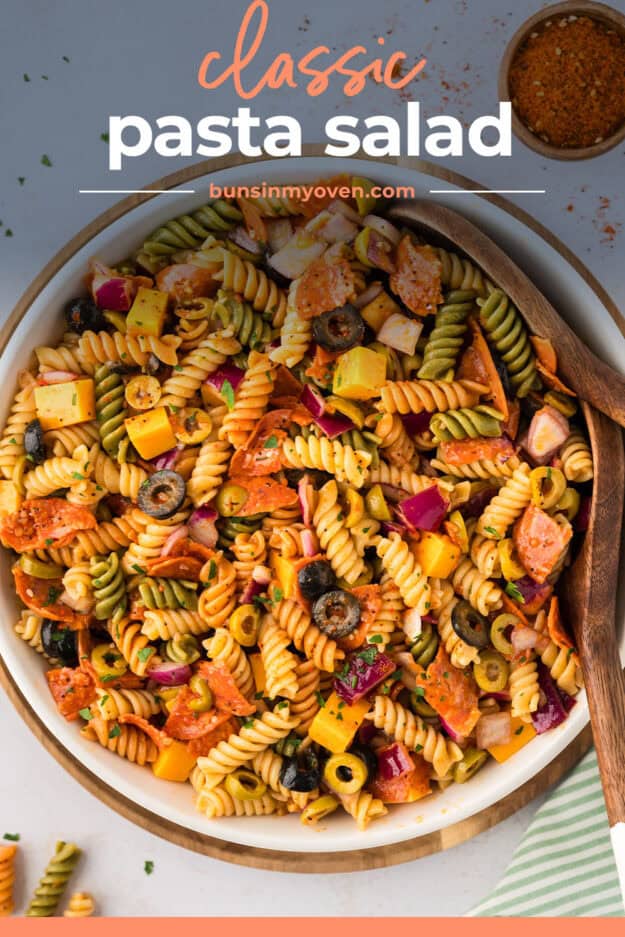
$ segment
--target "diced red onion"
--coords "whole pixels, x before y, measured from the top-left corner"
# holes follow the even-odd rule
[[[429,429],[430,421],[433,413],[425,411],[416,414],[410,413],[401,415],[401,420],[407,433],[411,436],[420,434]]]
[[[150,460],[150,464],[158,471],[167,469],[168,470],[173,468],[181,451],[182,451],[184,447],[183,445],[179,445],[163,453],[154,459]]]
[[[175,528],[166,540],[161,551],[161,557],[168,556],[178,542],[186,538],[188,534],[188,529],[186,525],[180,525],[179,527]]]
[[[343,200],[337,199],[330,203],[328,207],[328,211],[333,213],[340,214],[356,224],[361,225],[362,220],[358,212]]]
[[[80,375],[70,371],[54,370],[51,370],[40,373],[39,379],[46,384],[53,384],[69,382],[73,381],[79,378]]]
[[[476,732],[476,744],[479,749],[487,749],[495,745],[504,745],[509,743],[512,737],[511,724],[511,717],[509,712],[501,712],[490,714],[482,715],[477,723]]]
[[[313,532],[307,528],[301,531],[301,540],[303,553],[304,557],[311,557],[316,555],[317,551],[317,546]]]
[[[271,578],[271,570],[267,567],[259,564],[254,567],[252,571],[252,577],[253,581],[261,585],[269,585]]]
[[[535,600],[550,592],[551,588],[548,583],[538,584],[530,576],[525,576],[519,579],[514,580],[513,584],[522,596],[524,606],[530,604]]]
[[[74,595],[65,590],[64,590],[59,598],[62,603],[77,612],[84,613],[90,611],[93,606],[93,599],[89,596],[80,596]]]
[[[556,684],[552,678],[548,669],[542,662],[538,662],[538,680],[541,693],[539,706],[536,712],[532,713],[532,722],[537,734],[541,734],[561,724],[567,717],[567,712],[561,695]]]
[[[345,702],[350,705],[361,699],[394,672],[396,668],[393,660],[385,654],[378,651],[371,664],[357,654],[352,656],[346,676],[336,677],[334,681],[334,689]]]
[[[417,529],[436,532],[446,515],[449,504],[448,500],[443,497],[437,485],[432,486],[400,502],[398,510],[409,525]]]
[[[268,244],[271,252],[276,253],[288,242],[292,235],[293,231],[290,218],[278,218],[276,219],[271,219],[266,222],[268,238]]]
[[[569,436],[570,430],[568,421],[565,416],[553,407],[549,406],[544,406],[534,414],[527,433],[526,451],[536,464],[546,464],[564,443]]]
[[[189,665],[165,661],[160,661],[147,670],[147,675],[153,680],[162,685],[169,686],[175,686],[187,683],[193,674]]]
[[[394,659],[398,667],[401,667],[401,680],[408,690],[416,690],[417,686],[417,675],[422,673],[423,668],[418,667],[409,651],[401,651],[394,654]]]
[[[384,323],[377,334],[377,340],[403,354],[413,355],[424,324],[414,319],[410,319],[400,313],[393,313]]]
[[[93,261],[91,267],[93,273],[91,281],[91,290],[93,298],[97,306],[103,309],[125,312],[129,310],[137,290],[137,287],[132,278],[123,277],[103,264],[97,261]]]
[[[318,240],[307,233],[298,231],[290,239],[281,249],[271,256],[269,264],[284,277],[292,280],[301,276],[309,265],[323,254],[326,248],[325,242]]]
[[[313,235],[320,238],[331,244],[341,244],[354,240],[358,232],[358,226],[342,214],[338,213],[331,213],[325,209],[308,222],[304,228]]]
[[[314,488],[308,475],[304,475],[299,481],[297,491],[299,504],[304,524],[308,527],[312,524],[312,520],[314,511]]]
[[[364,226],[368,227],[390,242],[393,246],[397,246],[401,238],[401,233],[393,224],[386,219],[374,214],[368,214],[363,220]]]
[[[456,730],[452,728],[450,724],[439,714],[439,718],[441,725],[444,730],[449,736],[456,744],[463,744],[465,741],[465,737],[459,734]]]
[[[377,734],[377,730],[373,722],[367,721],[360,726],[358,733],[358,740],[364,745],[368,745]]]
[[[253,578],[248,581],[239,601],[241,605],[251,604],[256,596],[260,595],[266,590],[266,585],[256,582]]]
[[[413,771],[415,766],[405,745],[399,741],[392,744],[382,749],[377,752],[378,764],[378,773],[385,780],[390,780],[401,777]]]
[[[356,297],[352,304],[355,308],[360,309],[362,308],[375,299],[383,290],[383,284],[379,281],[373,281],[364,291]]]
[[[486,487],[475,494],[471,497],[463,504],[459,506],[460,512],[464,518],[478,517],[482,514],[484,509],[490,502],[497,493],[497,488]]]
[[[215,547],[218,537],[218,532],[215,523],[218,516],[217,511],[212,507],[208,505],[204,505],[194,510],[189,519],[188,524],[188,532],[190,537],[197,542],[209,548]]]
[[[262,255],[262,246],[248,231],[244,226],[240,225],[228,232],[228,239],[244,250],[248,252],[259,256]]]
[[[406,611],[403,616],[402,629],[404,633],[410,642],[414,642],[422,633],[422,620],[421,616],[416,609],[412,608]]]
[[[405,524],[402,524],[396,521],[382,521],[381,524],[382,533],[387,536],[391,533],[398,533],[403,536],[407,529]]]
[[[305,384],[301,394],[300,401],[309,411],[315,420],[325,413],[326,402],[321,392],[309,384]]]
[[[222,365],[205,379],[204,383],[216,390],[219,395],[221,391],[224,383],[227,379],[235,392],[245,376],[245,371],[231,363],[227,362]]]
[[[533,628],[526,626],[514,627],[510,636],[510,640],[515,652],[519,653],[525,650],[532,649],[536,646],[539,635]]]
[[[393,273],[395,269],[393,257],[393,245],[391,241],[377,233],[377,232],[371,229],[368,233],[368,239],[366,251],[368,261],[375,267],[388,273]]]
[[[329,439],[333,439],[354,428],[354,422],[343,414],[336,413],[334,414],[325,414],[315,419],[315,421]]]

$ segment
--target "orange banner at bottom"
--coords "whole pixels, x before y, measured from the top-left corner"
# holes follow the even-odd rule
[[[45,935],[86,934],[95,937],[110,937],[111,922],[114,921],[116,937],[171,937],[173,922],[182,921],[186,924],[210,922],[211,927],[220,926],[228,937],[249,937],[251,926],[255,937],[275,937],[285,926],[295,926],[298,937],[330,937],[380,937],[381,930],[393,928],[394,935],[413,934],[415,925],[428,927],[440,937],[501,937],[503,925],[506,937],[527,937],[528,931],[535,937],[587,937],[591,926],[595,937],[623,937],[623,919],[593,918],[424,918],[408,917],[386,918],[256,918],[252,917],[242,918],[154,918],[86,918],[71,920],[60,918],[48,918]],[[15,918],[3,921],[1,931],[3,937],[20,937],[44,933],[39,918]]]

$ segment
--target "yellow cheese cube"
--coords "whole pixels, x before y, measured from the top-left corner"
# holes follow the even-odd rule
[[[95,405],[94,382],[89,378],[81,378],[73,381],[37,386],[34,391],[35,403],[37,416],[44,431],[73,425],[95,419],[96,414]]]
[[[428,577],[447,578],[457,566],[460,558],[460,550],[448,536],[427,531],[422,533],[421,538],[414,548],[414,553],[423,573]]]
[[[126,321],[126,331],[128,335],[144,335],[156,337],[160,337],[163,329],[167,312],[168,300],[168,294],[157,290],[140,287],[138,290],[131,308],[128,313]]]
[[[19,510],[23,499],[21,495],[13,482],[9,480],[2,480],[0,483],[0,519]]]
[[[260,653],[255,653],[248,656],[251,667],[257,694],[258,693],[265,693],[266,676],[264,667]]]
[[[166,411],[164,407],[159,407],[126,419],[125,426],[132,444],[143,459],[149,460],[175,447],[176,439]]]
[[[196,763],[196,757],[190,754],[186,744],[180,741],[174,740],[171,744],[161,750],[156,760],[152,764],[153,773],[160,779],[179,782],[186,782]]]
[[[346,352],[338,359],[333,381],[333,393],[344,398],[354,400],[367,400],[377,396],[386,379],[386,359],[383,355],[364,347],[355,347]]]
[[[518,716],[511,719],[511,739],[509,743],[491,746],[488,750],[494,759],[499,763],[503,763],[523,747],[536,736],[536,732],[532,724],[523,722]]]
[[[309,735],[311,739],[335,754],[345,752],[352,742],[357,731],[362,724],[370,708],[370,703],[365,699],[359,701],[352,705],[345,703],[337,693],[333,692],[323,707],[319,709],[310,726]]]
[[[270,561],[271,567],[277,579],[284,598],[293,598],[297,593],[296,587],[297,583],[297,573],[293,561],[282,557],[275,550],[271,552]]]
[[[392,298],[387,292],[383,291],[360,310],[363,318],[376,334],[378,333],[388,318],[393,314],[401,313],[401,308]]]

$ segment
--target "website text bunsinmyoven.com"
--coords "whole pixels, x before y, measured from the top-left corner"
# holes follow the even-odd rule
[[[255,185],[220,185],[210,182],[208,195],[210,199],[235,198],[291,199],[306,204],[311,198],[318,199],[348,199],[364,198],[368,196],[375,198],[415,198],[415,189],[411,186],[375,185],[365,187],[355,184],[335,183],[324,183],[288,185],[274,185],[263,181]]]

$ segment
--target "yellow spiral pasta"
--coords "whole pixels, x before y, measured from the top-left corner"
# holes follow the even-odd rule
[[[267,557],[267,544],[261,529],[251,534],[238,534],[233,542],[232,549],[234,556],[233,564],[235,571],[238,591],[242,591],[249,582],[256,567],[265,564]]]
[[[94,705],[96,711],[103,719],[108,721],[115,720],[121,715],[132,713],[146,719],[156,715],[162,711],[162,705],[153,692],[141,689],[130,689],[96,688],[96,701]]]
[[[44,655],[44,650],[41,637],[41,631],[43,618],[27,609],[21,612],[20,617],[14,627],[15,633],[32,648],[38,653]]]
[[[134,538],[122,560],[122,567],[127,575],[134,573],[146,573],[150,562],[160,557],[164,544],[171,534],[174,528],[180,526],[186,518],[186,509],[169,518],[160,521],[150,518],[145,526]]]
[[[438,458],[432,459],[431,466],[444,475],[451,475],[465,479],[494,481],[498,482],[502,479],[509,479],[521,463],[517,455],[513,455],[505,462],[500,463],[492,460],[480,460],[460,465],[451,465]]]
[[[381,390],[380,409],[388,413],[398,413],[402,414],[428,412],[438,412],[476,406],[480,398],[488,390],[485,386],[472,381],[463,380],[446,382],[438,381],[419,380],[417,381],[387,381]]]
[[[140,677],[145,676],[147,669],[155,660],[155,654],[154,649],[150,647],[147,637],[141,632],[141,623],[128,618],[124,618],[119,621],[112,623],[109,629],[113,641],[125,660],[131,672]]]
[[[224,787],[220,785],[212,789],[200,791],[196,799],[197,809],[209,819],[224,817],[240,817],[267,816],[275,813],[279,808],[279,803],[271,794],[266,793],[259,797],[252,799],[242,799],[232,796]]]
[[[269,710],[253,721],[252,725],[243,725],[238,734],[231,735],[227,741],[222,741],[206,755],[198,758],[198,765],[204,776],[204,785],[202,791],[211,790],[218,786],[229,773],[242,766],[260,752],[284,738],[298,725],[297,719],[291,715],[288,704],[279,704],[274,711]]]
[[[172,366],[176,366],[178,361],[177,352],[182,340],[179,336],[167,335],[162,338],[159,338],[154,336],[140,335],[138,339],[141,350],[153,355],[164,364]]]
[[[141,632],[150,640],[168,640],[178,634],[188,634],[199,635],[204,633],[209,629],[206,620],[198,612],[180,609],[159,609],[157,610],[146,610]]]
[[[247,371],[236,393],[234,405],[224,418],[219,434],[220,439],[227,439],[230,444],[236,448],[244,446],[248,438],[264,414],[273,388],[274,373],[276,365],[266,355],[253,351],[249,355]]]
[[[68,596],[71,601],[71,607],[80,612],[90,612],[94,604],[93,588],[89,562],[84,561],[73,565],[64,573],[62,581],[63,587]]]
[[[226,330],[213,332],[200,342],[198,346],[186,355],[163,385],[160,404],[169,407],[184,407],[191,398],[196,394],[204,380],[218,369],[229,357],[238,353],[241,349],[239,342]]]
[[[119,464],[104,452],[99,445],[93,445],[89,451],[89,460],[92,467],[93,476],[97,484],[107,492],[119,494],[136,502],[138,497],[138,493],[141,486],[148,477],[147,472],[139,466],[131,463],[126,463]]]
[[[35,353],[39,364],[39,373],[43,374],[48,371],[66,371],[81,374],[85,369],[80,359],[80,354],[77,347],[69,347],[63,344],[55,348],[44,346],[40,346],[35,349]]]
[[[227,471],[232,453],[232,449],[228,441],[218,439],[217,434],[226,412],[226,407],[213,409],[211,416],[214,432],[203,442],[192,470],[187,486],[187,492],[195,506],[200,506],[209,502],[215,495]]]
[[[271,701],[279,696],[292,700],[298,692],[298,685],[296,671],[298,661],[294,654],[288,650],[291,640],[286,631],[282,628],[269,616],[265,616],[258,639],[265,676],[265,694]]]
[[[236,573],[233,564],[222,555],[217,554],[214,561],[209,561],[200,573],[201,580],[207,583],[199,598],[198,605],[198,614],[204,625],[204,632],[210,627],[219,628],[225,623],[232,613],[236,605]],[[213,578],[208,578],[214,569],[215,571]]]
[[[354,540],[344,524],[344,513],[338,501],[338,487],[336,481],[332,480],[324,485],[319,493],[318,503],[313,516],[313,525],[316,531],[321,548],[325,553],[337,577],[343,578],[350,584],[355,583],[364,571],[364,561],[358,554]]]
[[[319,547],[315,534],[307,528],[301,523],[297,523],[275,528],[270,535],[269,546],[285,559],[302,557],[304,554],[304,549],[302,543],[302,532],[303,534],[306,530],[312,539],[313,546],[316,552]]]
[[[482,574],[473,564],[470,559],[464,558],[451,576],[454,590],[482,615],[487,615],[491,612],[500,608],[503,602],[503,594],[501,588]]]
[[[436,596],[438,606],[434,614],[436,618],[438,631],[453,666],[463,669],[479,659],[478,650],[465,642],[455,632],[452,625],[452,617],[453,611],[459,600],[455,594],[453,586],[447,580],[432,580],[432,589]]]
[[[416,454],[415,446],[405,429],[402,421],[399,415],[395,413],[383,413],[381,418],[375,425],[375,434],[381,438],[380,446],[384,451],[384,456],[391,464],[401,468],[412,467]]]
[[[408,545],[397,533],[393,532],[386,538],[380,538],[377,548],[377,554],[381,558],[384,569],[390,575],[397,585],[404,603],[409,607],[417,610],[419,614],[425,614],[431,605],[431,588],[420,566]]]
[[[340,796],[340,802],[347,813],[354,818],[360,830],[366,830],[370,822],[387,814],[388,811],[382,800],[376,798],[369,792],[362,790],[355,793],[346,795],[346,794]]]
[[[497,545],[493,540],[478,533],[471,538],[469,553],[472,561],[479,571],[487,578],[500,578],[502,575],[500,557],[499,551]]]
[[[433,727],[426,725],[420,717],[414,715],[400,704],[393,701],[387,696],[376,695],[372,714],[367,718],[371,718],[375,726],[382,731],[390,738],[403,743],[410,749],[420,753],[426,761],[433,766],[434,770],[439,777],[445,777],[453,765],[462,759],[463,753],[459,746]]]
[[[53,456],[71,456],[79,445],[85,445],[90,449],[99,439],[98,425],[96,421],[90,421],[76,425],[50,430],[44,433],[44,442]]]
[[[509,683],[509,690],[511,698],[511,717],[520,717],[524,722],[531,723],[531,714],[537,710],[540,702],[540,689],[538,679],[537,665],[532,652],[528,651],[523,659],[513,659],[510,666]]]
[[[406,610],[399,588],[391,577],[386,573],[382,576],[380,587],[381,606],[375,618],[369,627],[367,634],[367,640],[375,636],[378,648],[382,651],[388,645],[394,632],[401,628],[403,615]]]
[[[271,748],[267,748],[255,755],[249,766],[250,770],[260,778],[271,791],[273,797],[281,801],[285,801],[289,799],[291,792],[284,788],[280,782],[280,776],[284,762],[283,757]],[[298,725],[298,732],[300,728]]]
[[[303,319],[298,313],[295,303],[295,295],[299,281],[294,279],[289,290],[286,311],[280,332],[280,345],[270,352],[270,356],[273,361],[291,368],[295,367],[305,356],[310,346],[312,339],[312,320]]]
[[[25,477],[26,494],[28,498],[41,498],[63,488],[68,488],[84,479],[83,466],[72,458],[64,457],[54,457],[46,460],[30,471]]]
[[[296,730],[298,735],[306,736],[314,717],[319,709],[320,671],[312,660],[306,660],[297,662],[295,673],[298,689],[291,702],[291,711],[294,717],[298,718],[299,724]]]
[[[272,511],[263,518],[261,529],[266,536],[270,536],[275,529],[286,527],[300,520],[301,518],[301,511],[298,503],[293,506],[282,508]]]
[[[214,279],[222,284],[223,288],[239,294],[253,306],[254,310],[271,316],[273,325],[277,328],[284,319],[286,311],[286,297],[283,291],[261,270],[248,261],[243,260],[226,249],[222,249],[222,269],[214,275]]]
[[[99,718],[94,718],[81,729],[81,735],[88,740],[95,741],[110,751],[131,762],[141,766],[154,762],[158,756],[158,750],[155,742],[137,727],[133,725],[123,725],[107,722]]]
[[[424,474],[418,474],[408,468],[401,468],[395,465],[390,465],[381,459],[378,465],[369,469],[368,480],[368,485],[385,484],[402,489],[409,494],[416,494],[434,485],[438,485],[442,492],[449,491],[452,486],[440,479],[436,479]]]
[[[11,479],[18,458],[24,455],[24,432],[26,425],[32,421],[36,416],[34,397],[34,381],[31,377],[31,381],[18,392],[11,407],[0,441],[0,470],[4,479]]]
[[[282,451],[284,460],[287,465],[297,468],[306,468],[326,471],[334,475],[339,482],[347,482],[356,488],[362,487],[367,480],[369,466],[371,462],[371,454],[363,450],[354,450],[351,445],[341,443],[338,439],[331,440],[324,436],[319,438],[311,434],[307,439],[300,435],[292,439],[286,439],[283,443]]]
[[[334,672],[337,662],[344,659],[345,653],[337,647],[336,642],[325,635],[312,622],[310,616],[302,606],[291,600],[285,600],[279,603],[276,615],[276,619],[279,625],[287,634],[297,649],[305,654],[308,659],[312,661],[319,670]]]
[[[562,469],[567,480],[576,483],[582,483],[592,480],[594,473],[592,455],[589,444],[579,430],[573,430],[560,450],[559,454],[562,461]]]
[[[63,912],[64,917],[69,918],[79,918],[92,916],[95,912],[95,903],[92,896],[86,892],[76,892],[71,895],[67,908]]]
[[[583,684],[583,678],[577,657],[565,648],[560,648],[548,637],[548,642],[544,650],[540,655],[542,663],[548,668],[552,678],[562,690],[571,696],[575,696]],[[535,630],[542,634],[547,634],[547,615],[543,609],[538,614],[534,623]]]
[[[210,659],[222,662],[231,674],[240,692],[247,698],[252,697],[255,687],[254,680],[249,660],[242,648],[226,628],[218,627],[213,636],[202,642]]]
[[[0,917],[10,916],[14,910],[13,891],[15,879],[15,871],[14,866],[17,849],[17,845],[0,845]]]
[[[523,512],[531,500],[530,467],[526,463],[522,463],[487,506],[484,510],[478,522],[477,529],[479,533],[492,539],[501,539],[505,536],[508,529]]]
[[[96,333],[92,331],[85,331],[81,336],[77,344],[76,353],[82,367],[78,368],[79,373],[83,371],[92,375],[99,365],[110,361],[123,363],[129,365],[133,364],[143,367],[146,363],[149,352],[142,350],[138,337],[125,335],[120,332],[116,331],[111,334],[103,331]]]

